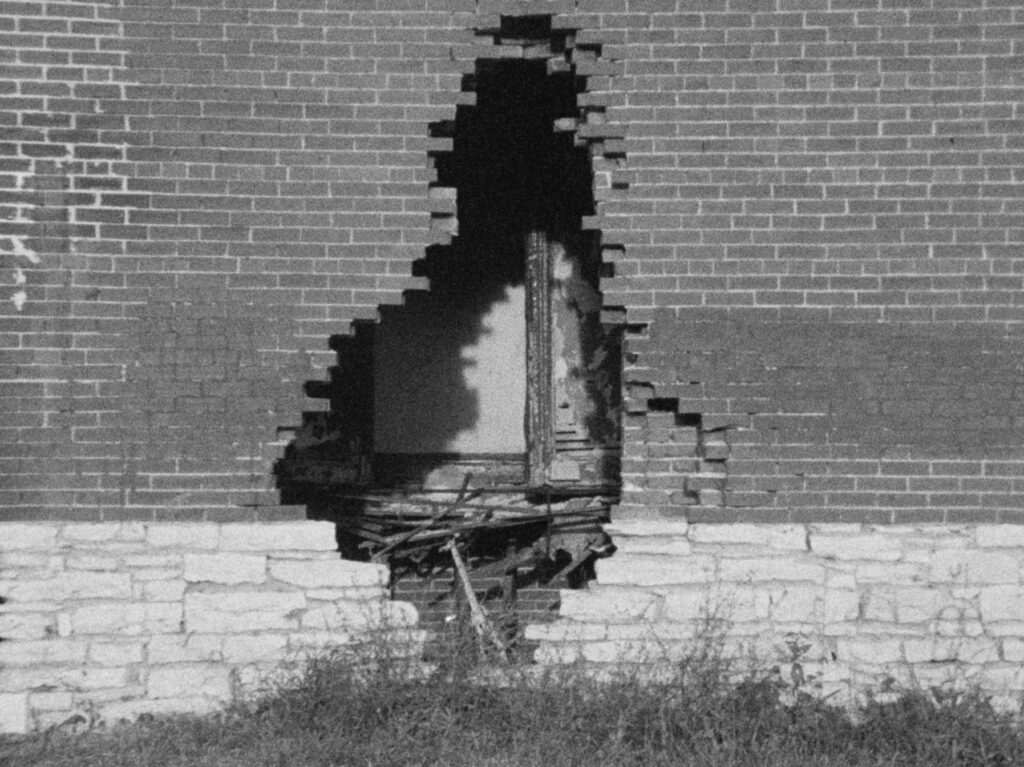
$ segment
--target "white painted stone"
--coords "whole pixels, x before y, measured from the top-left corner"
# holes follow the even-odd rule
[[[903,552],[903,546],[897,537],[872,533],[853,535],[838,535],[814,534],[813,527],[810,539],[811,550],[819,556],[843,560],[856,560],[893,562],[899,560]]]
[[[101,634],[134,635],[171,633],[179,630],[182,619],[182,605],[176,602],[161,603],[153,602],[99,602],[75,608],[69,613],[74,634]]]
[[[600,585],[587,590],[562,590],[561,595],[561,604],[559,615],[565,618],[585,622],[594,622],[623,623],[644,620],[653,620],[658,618],[662,599],[659,594],[637,588],[608,586]]]
[[[690,526],[689,538],[693,543],[741,545],[764,547],[777,549],[802,551],[806,549],[806,530],[803,526],[793,525],[774,525],[738,524],[694,524]]]
[[[979,525],[975,530],[975,538],[977,545],[986,548],[1024,548],[1024,526],[1018,525],[1002,524],[1004,525]]]
[[[918,587],[901,587],[893,589],[891,593],[895,607],[897,620],[901,623],[922,623],[934,620],[940,613],[945,603],[949,602],[949,596],[936,588]]]
[[[63,569],[63,557],[46,551],[20,550],[15,550],[8,548],[5,541],[0,550],[0,577],[44,577],[47,572],[57,572]],[[0,536],[2,536],[5,529],[0,522]],[[37,572],[24,573],[24,570],[32,570]]]
[[[328,602],[339,600],[360,601],[364,602],[373,601],[379,601],[386,598],[386,593],[380,585],[344,588],[314,588],[304,589],[307,599],[311,602],[321,601]]]
[[[604,530],[615,539],[619,536],[642,537],[686,537],[689,529],[689,523],[685,520],[627,520],[613,522],[603,526]]]
[[[184,559],[184,579],[189,582],[208,582],[226,584],[261,583],[266,580],[267,558],[264,554],[211,553],[209,554],[185,554]]]
[[[176,664],[153,666],[149,668],[147,679],[147,691],[151,698],[175,698],[200,696],[222,702],[230,701],[231,695],[230,670],[225,664],[207,663],[195,663],[191,664]]]
[[[173,548],[187,550],[212,550],[218,547],[220,530],[219,525],[211,523],[151,523],[146,526],[146,540],[151,546],[161,548]]]
[[[271,557],[269,564],[269,571],[272,578],[287,583],[307,588],[326,587],[342,587],[383,586],[387,583],[389,575],[387,565],[351,561],[340,559],[322,561],[282,560]]]
[[[223,640],[223,660],[228,663],[247,663],[272,660],[283,660],[287,650],[288,638],[286,634],[261,634],[255,635],[228,636]]]
[[[983,622],[988,626],[992,621],[1005,621],[1024,622],[1024,586],[999,585],[981,590],[980,597],[981,614]]]
[[[788,582],[805,581],[824,584],[825,570],[822,564],[808,557],[793,558],[785,557],[775,557],[773,558],[745,558],[741,559],[723,558],[719,565],[719,577],[722,582],[762,582],[769,581]]]
[[[29,710],[27,693],[0,693],[0,734],[26,734],[29,730]]]
[[[75,697],[73,693],[65,691],[57,692],[33,692],[29,693],[29,702],[30,710],[34,713],[49,711],[60,711],[67,712],[72,710],[75,706]]]
[[[51,550],[55,547],[58,527],[53,523],[28,523],[2,522],[0,526],[0,538],[4,551],[30,549]]]
[[[642,586],[652,586],[666,584],[711,583],[716,579],[716,568],[715,559],[709,556],[699,555],[684,557],[672,557],[642,554],[627,554],[621,556],[617,555],[610,558],[599,560],[596,564],[597,579],[600,584],[620,584]]]
[[[219,549],[226,551],[238,551],[253,550],[264,551],[287,550],[334,551],[337,547],[335,536],[334,525],[325,521],[300,521],[302,522],[252,523],[234,523],[222,525],[220,530]]]
[[[155,635],[149,639],[146,648],[146,659],[149,664],[161,664],[218,661],[223,659],[222,646],[223,639],[220,635],[197,634],[179,634]]]
[[[235,589],[233,590],[187,591],[184,598],[184,622],[186,632],[209,633],[234,633],[252,631],[297,628],[299,611],[305,610],[307,603],[304,595],[297,591],[281,591],[262,589]]]
[[[64,524],[59,531],[58,540],[63,543],[87,543],[121,541],[141,541],[145,539],[145,527],[142,523],[126,522],[100,522],[98,523],[76,523]]]
[[[79,664],[85,661],[88,644],[83,641],[55,638],[31,641],[13,641],[0,643],[0,666],[31,666],[43,664]]]

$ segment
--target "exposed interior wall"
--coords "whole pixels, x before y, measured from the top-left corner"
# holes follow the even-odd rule
[[[525,306],[523,285],[499,285],[502,294],[480,313],[480,296],[495,292],[486,282],[463,283],[452,290],[430,292],[410,298],[401,310],[385,313],[374,344],[374,448],[381,453],[521,453],[525,452],[524,416],[526,388]]]
[[[0,609],[0,732],[22,732],[67,722],[81,726],[134,718],[142,713],[207,712],[224,706],[314,652],[328,648],[356,653],[375,643],[390,642],[394,651],[418,658],[425,635],[416,628],[417,612],[410,604],[388,600],[386,566],[342,560],[336,550],[333,526],[323,522],[246,524],[109,523],[0,523],[0,592],[6,601]]]

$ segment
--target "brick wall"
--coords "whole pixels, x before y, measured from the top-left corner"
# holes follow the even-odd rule
[[[1022,216],[1022,10],[1016,2],[918,4],[885,0],[718,0],[706,3],[430,0],[413,9],[386,3],[257,3],[229,9],[216,2],[162,5],[97,2],[6,3],[0,8],[5,60],[2,115],[3,397],[2,503],[7,517],[272,519],[302,512],[278,507],[271,467],[303,413],[327,404],[303,397],[303,384],[324,379],[331,339],[423,283],[411,271],[426,246],[450,237],[451,199],[437,187],[431,158],[451,147],[429,129],[472,100],[462,81],[479,57],[513,55],[493,38],[501,15],[548,13],[582,50],[581,137],[593,143],[597,227],[613,274],[602,282],[609,318],[630,323],[627,371],[638,430],[649,399],[723,431],[732,462],[711,506],[772,519],[800,517],[809,506],[849,509],[872,521],[913,513],[936,519],[999,514],[1015,505],[1020,391],[1004,377],[1019,364]],[[624,514],[672,506],[648,473],[632,476]]]

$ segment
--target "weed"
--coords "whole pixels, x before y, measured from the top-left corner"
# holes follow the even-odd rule
[[[473,664],[465,647],[454,644],[429,674],[415,658],[379,653],[370,664],[339,652],[311,656],[301,674],[279,681],[276,688],[211,717],[147,717],[135,723],[72,736],[58,731],[0,741],[0,764],[13,767],[101,765],[105,767],[236,767],[372,765],[450,765],[454,767],[505,767],[511,765],[644,765],[876,767],[882,765],[945,767],[989,767],[1024,764],[1024,734],[1016,720],[995,710],[983,695],[913,691],[869,700],[852,712],[832,707],[809,693],[801,670],[785,677],[774,669],[737,678],[710,637],[685,658],[674,677],[658,681],[627,671],[598,679],[584,667],[543,670],[522,666],[501,669],[499,684]],[[797,668],[802,651],[796,644],[791,648]]]

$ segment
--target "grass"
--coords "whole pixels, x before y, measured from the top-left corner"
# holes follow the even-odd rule
[[[454,767],[568,767],[577,765],[750,767],[951,766],[1024,765],[1024,734],[1017,719],[998,712],[979,694],[937,696],[912,690],[889,702],[872,699],[853,712],[830,707],[772,675],[730,681],[725,665],[707,655],[682,666],[672,683],[652,685],[627,674],[598,681],[578,668],[538,673],[536,668],[512,668],[502,684],[481,684],[477,670],[465,662],[441,662],[436,672],[411,679],[398,661],[379,663],[370,671],[339,655],[313,658],[300,675],[256,699],[235,704],[223,713],[204,717],[149,717],[137,722],[74,735],[56,731],[0,740],[0,764],[4,767],[207,767],[288,767],[444,765]],[[447,659],[467,657],[456,648]]]

